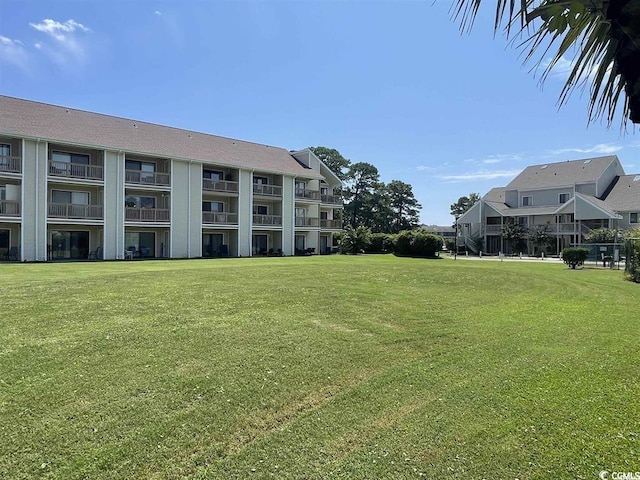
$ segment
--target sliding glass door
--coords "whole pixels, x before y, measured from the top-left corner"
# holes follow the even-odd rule
[[[89,250],[89,231],[69,231],[51,230],[51,250],[53,259],[84,259],[88,258]]]

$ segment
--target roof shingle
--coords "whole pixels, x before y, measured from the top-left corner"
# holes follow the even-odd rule
[[[50,141],[177,159],[194,160],[217,165],[253,169],[267,172],[293,175],[308,178],[321,178],[319,173],[305,167],[298,162],[283,148],[270,146],[133,120],[52,105],[0,95],[0,133],[18,137],[35,138]]]

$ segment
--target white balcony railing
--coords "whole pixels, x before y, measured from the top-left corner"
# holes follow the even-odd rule
[[[231,192],[233,193],[238,192],[238,182],[219,180],[214,180],[206,178],[203,178],[203,190],[212,191],[227,192]]]
[[[48,203],[48,217],[61,218],[90,219],[99,220],[103,218],[103,207],[99,205],[75,204],[59,203]]]
[[[331,195],[325,194],[321,194],[320,199],[321,197],[321,202],[327,204],[341,205],[343,204],[343,200],[341,196]]]
[[[282,225],[282,217],[278,215],[265,215],[253,214],[253,225],[271,225],[278,226]]]
[[[323,219],[321,220],[320,221],[320,227],[324,229],[342,229],[343,225],[343,221],[341,220],[337,220]]]
[[[20,202],[16,201],[4,200],[0,200],[0,216],[6,216],[17,217],[21,215],[20,208]]]
[[[20,157],[4,156],[0,156],[0,173],[21,173],[21,161]]]
[[[128,221],[157,222],[169,222],[170,218],[170,210],[168,209],[146,208],[126,207],[125,212],[125,220]]]
[[[319,191],[315,190],[310,190],[301,188],[297,188],[295,191],[295,197],[299,199],[315,200],[319,200],[320,196]]]
[[[298,227],[318,227],[319,223],[319,219],[314,217],[295,217],[295,226]]]
[[[49,175],[51,176],[73,178],[95,180],[103,180],[103,167],[98,165],[92,165],[71,163],[55,161],[49,161]]]
[[[202,219],[203,223],[208,224],[238,224],[238,213],[222,212],[216,212],[202,211]]]
[[[170,185],[170,173],[155,172],[151,172],[136,170],[125,170],[125,179],[126,183],[145,185],[166,186]]]
[[[253,193],[257,195],[278,196],[282,196],[282,187],[277,185],[253,184]]]

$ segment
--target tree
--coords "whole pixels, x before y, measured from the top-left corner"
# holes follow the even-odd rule
[[[392,216],[390,219],[388,233],[397,233],[403,230],[409,230],[417,227],[419,223],[419,211],[421,207],[413,193],[411,185],[398,180],[393,180],[384,188],[389,199],[389,204]]]
[[[616,229],[604,228],[600,228],[590,231],[584,238],[585,243],[615,243],[618,233]]]
[[[363,252],[371,240],[371,232],[368,228],[361,226],[354,228],[349,225],[344,228],[342,236],[342,252],[349,254],[358,254]]]
[[[543,67],[542,82],[546,79],[552,69],[569,55],[576,52],[572,70],[560,96],[559,103],[563,105],[573,90],[586,84],[591,79],[589,110],[589,122],[606,115],[609,126],[613,121],[620,98],[626,96],[623,106],[623,122],[628,118],[634,123],[640,123],[640,0],[497,0],[494,27],[496,31],[504,27],[508,37],[513,29],[518,31],[517,35],[528,35],[521,44],[527,48],[526,61],[531,61],[539,51],[543,53],[536,62],[536,66],[543,66],[548,52],[554,44],[558,47],[551,61]],[[455,18],[459,20],[463,30],[470,30],[482,0],[456,0],[453,10]]]
[[[545,225],[540,225],[535,227],[529,234],[529,239],[540,251],[544,251],[545,247],[550,246],[555,238],[550,234],[550,225],[548,221]]]
[[[343,157],[336,149],[320,146],[316,147],[308,147],[341,181],[345,181],[347,177],[347,172],[351,164],[350,160]]]
[[[345,217],[349,224],[354,228],[359,225],[366,226],[372,224],[372,215],[371,208],[365,208],[366,205],[373,205],[372,199],[380,184],[379,179],[379,173],[376,167],[371,164],[364,162],[358,162],[350,166],[347,175],[347,181],[344,190],[345,204],[344,209]]]
[[[468,211],[473,205],[479,201],[481,197],[479,193],[472,192],[467,196],[463,196],[458,198],[457,203],[451,204],[450,208],[452,217],[459,217]]]
[[[528,231],[526,226],[517,222],[510,218],[507,218],[507,220],[503,225],[501,234],[510,246],[513,253],[521,251],[526,247],[526,242]]]

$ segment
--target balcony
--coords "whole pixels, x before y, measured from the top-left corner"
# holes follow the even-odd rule
[[[202,220],[204,224],[215,224],[236,225],[238,222],[238,213],[220,212],[214,212],[202,211]]]
[[[21,161],[20,157],[0,156],[0,173],[21,173]]]
[[[322,203],[336,205],[341,205],[343,204],[343,200],[341,196],[332,195],[326,194],[322,194],[320,197]]]
[[[170,222],[170,210],[168,209],[147,208],[125,207],[125,220],[128,221],[155,222]]]
[[[238,193],[238,182],[229,181],[221,180],[214,180],[207,178],[203,178],[203,183],[202,188],[206,191],[211,191],[233,193]]]
[[[486,234],[501,234],[502,232],[502,225],[498,225],[494,224],[492,225],[486,225]]]
[[[52,218],[82,219],[101,220],[103,217],[103,206],[99,205],[76,204],[56,203],[49,203],[48,208],[48,216]]]
[[[92,180],[103,180],[103,166],[94,165],[71,163],[55,161],[49,161],[49,174],[50,176]]]
[[[170,173],[150,172],[138,170],[125,170],[125,183],[154,186],[170,186]]]
[[[19,217],[21,213],[20,210],[20,202],[16,201],[4,200],[0,200],[0,216]]]
[[[320,197],[319,191],[315,190],[301,189],[296,189],[295,192],[295,197],[301,199],[314,200],[318,200]]]
[[[319,222],[319,218],[309,217],[295,217],[295,226],[298,227],[318,227]]]
[[[253,192],[255,195],[278,196],[282,196],[282,187],[277,185],[253,184]]]
[[[320,224],[321,228],[326,229],[342,229],[343,227],[343,221],[341,220],[337,220],[321,219]]]
[[[253,224],[256,225],[278,226],[282,226],[282,217],[278,215],[267,215],[253,214]]]

